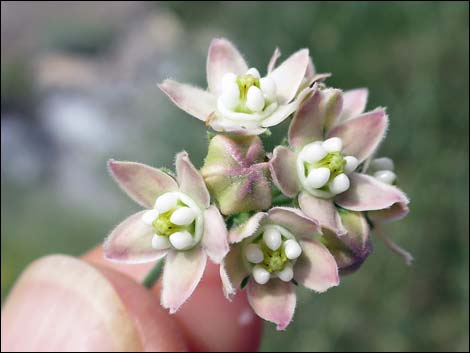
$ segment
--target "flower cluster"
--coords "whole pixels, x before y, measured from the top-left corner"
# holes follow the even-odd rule
[[[185,151],[176,155],[176,174],[134,162],[109,161],[110,173],[128,195],[146,209],[129,217],[111,232],[104,244],[105,255],[109,260],[130,263],[150,262],[165,259],[162,283],[161,304],[173,314],[189,298],[202,277],[207,258],[219,265],[224,294],[229,299],[240,289],[246,289],[249,302],[259,316],[274,323],[282,331],[291,322],[296,304],[295,287],[300,284],[320,294],[340,283],[340,276],[356,271],[371,252],[370,230],[375,230],[388,246],[411,262],[411,256],[383,234],[381,226],[386,222],[400,219],[408,214],[408,198],[398,187],[393,161],[388,158],[375,158],[375,154],[387,131],[389,120],[384,107],[365,112],[368,96],[368,89],[343,90],[328,87],[323,81],[331,74],[317,73],[307,49],[299,50],[277,66],[280,51],[276,48],[263,77],[258,69],[249,67],[234,45],[225,39],[214,39],[210,45],[207,61],[207,90],[169,80],[158,85],[180,109],[203,121],[216,132],[210,135],[207,155],[201,170],[196,169]],[[292,116],[287,138],[271,152],[266,153],[259,135],[268,136],[267,129]]]

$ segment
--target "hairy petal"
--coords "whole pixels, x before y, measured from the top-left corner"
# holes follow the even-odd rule
[[[281,104],[289,102],[294,98],[303,79],[308,65],[309,55],[308,49],[302,49],[293,54],[270,73],[269,75],[276,83],[278,98]]]
[[[295,236],[298,238],[312,238],[316,234],[321,233],[321,231],[318,222],[315,220],[306,216],[301,210],[295,208],[283,207],[274,207],[268,211],[268,217],[267,222],[278,225],[288,230]]]
[[[361,115],[353,119],[351,119],[333,128],[328,135],[328,137],[338,137],[342,139],[343,145],[343,149],[342,153],[345,155],[350,155],[356,157],[359,161],[359,163],[365,160],[373,154],[384,137],[388,126],[388,117],[382,107],[375,110]]]
[[[320,293],[324,292],[330,288],[338,285],[339,281],[338,268],[334,258],[326,247],[316,240],[305,240],[301,240],[302,254],[295,266],[294,274],[296,281],[310,289]]]
[[[270,170],[273,182],[281,191],[285,195],[292,198],[297,195],[300,189],[296,173],[296,161],[297,157],[296,154],[289,149],[283,146],[277,146],[273,152],[273,156],[269,163]]]
[[[170,251],[167,256],[163,273],[162,285],[161,302],[162,306],[170,310],[170,313],[175,313],[179,308],[192,294],[201,279],[206,265],[207,257],[201,247],[196,247],[188,251]]]
[[[174,104],[184,111],[202,121],[206,121],[216,109],[216,97],[212,94],[199,88],[186,84],[182,84],[172,80],[167,79],[162,83],[157,86],[169,97]]]
[[[227,255],[224,259],[220,266],[220,274],[222,282],[223,287],[223,291],[226,298],[230,300],[235,294],[237,290],[240,286],[242,282],[249,274],[244,265],[243,266],[242,251],[242,246],[239,244],[234,244]]]
[[[248,66],[242,56],[233,44],[225,38],[217,38],[212,40],[208,51],[207,64],[207,78],[209,90],[212,93],[216,95],[220,95],[222,90],[222,79],[225,74],[230,72],[238,75],[242,75],[248,70]]]
[[[341,121],[345,121],[358,116],[363,113],[366,107],[368,99],[368,93],[369,93],[367,88],[359,88],[357,89],[349,90],[343,93],[343,109],[341,115],[339,119]]]
[[[283,282],[277,279],[272,279],[267,284],[261,285],[252,280],[248,283],[247,291],[248,301],[258,316],[277,325],[277,330],[284,330],[292,320],[296,305],[296,299],[295,288],[293,284],[289,282]]]
[[[229,251],[228,238],[228,234],[225,223],[218,209],[214,206],[210,206],[204,213],[204,232],[202,240],[202,245],[207,254],[213,262],[220,264],[223,259]]]
[[[262,212],[258,212],[247,220],[247,221],[238,226],[231,229],[229,233],[229,239],[230,243],[238,243],[247,238],[255,234],[263,223],[267,217],[267,213]]]
[[[401,190],[394,186],[383,183],[372,177],[364,174],[354,173],[349,175],[351,184],[350,188],[345,192],[336,197],[335,202],[343,208],[354,211],[365,211],[387,209],[396,203],[400,203],[407,205],[409,201],[406,195]]]
[[[159,260],[167,254],[167,250],[157,250],[152,247],[152,239],[155,232],[152,227],[145,224],[142,220],[142,215],[147,211],[141,211],[131,216],[118,225],[108,236],[103,245],[105,258],[112,261],[133,264],[144,263]]]
[[[175,163],[178,182],[180,187],[180,191],[188,195],[205,208],[209,207],[210,201],[210,195],[202,176],[194,166],[190,160],[187,152],[184,151],[177,154]]]
[[[167,174],[159,170],[144,164],[133,162],[108,160],[108,168],[111,174],[120,187],[136,202],[146,208],[152,208],[157,197],[164,193],[177,190],[178,186],[175,180]]]
[[[346,233],[346,231],[342,223],[333,201],[330,199],[322,199],[311,195],[306,192],[301,192],[298,199],[300,207],[305,214],[311,218],[317,220],[322,228],[326,228],[332,231],[336,234],[340,236]]]

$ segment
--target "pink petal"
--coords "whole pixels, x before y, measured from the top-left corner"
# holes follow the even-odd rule
[[[388,117],[383,108],[378,108],[378,109],[361,115],[353,119],[351,119],[335,127],[329,132],[328,137],[337,137],[341,138],[344,146],[342,151],[343,155],[350,155],[356,157],[361,162],[363,161],[373,154],[384,137],[388,126]]]
[[[161,302],[162,306],[170,310],[171,314],[175,313],[180,307],[191,295],[200,281],[206,265],[207,257],[200,246],[188,251],[170,251],[167,255],[163,273],[162,285]]]
[[[105,256],[108,260],[133,264],[150,262],[158,260],[167,254],[167,250],[157,250],[152,247],[152,239],[155,232],[151,226],[147,225],[141,220],[142,216],[146,211],[141,211],[131,216],[118,225],[110,234],[105,241],[103,247]]]
[[[299,196],[299,199],[298,199],[300,207],[305,214],[311,218],[317,220],[322,228],[324,227],[331,230],[335,233],[340,236],[346,233],[346,231],[342,223],[338,213],[331,199],[322,199],[311,195],[306,192],[302,192]]]
[[[220,266],[220,274],[223,286],[224,294],[228,300],[235,294],[237,290],[240,286],[243,280],[249,274],[244,265],[243,266],[242,251],[242,247],[240,244],[236,244],[231,247],[229,252],[222,262]]]
[[[108,167],[111,174],[120,187],[135,201],[144,207],[148,208],[152,208],[157,197],[166,192],[178,190],[178,186],[175,180],[167,174],[159,170],[141,163],[120,161],[108,160]]]
[[[295,236],[299,238],[310,238],[317,234],[321,232],[318,222],[313,219],[309,218],[300,210],[295,208],[283,207],[274,207],[268,211],[268,217],[267,221],[273,224],[276,224],[288,230]]]
[[[307,144],[317,140],[324,140],[324,132],[334,124],[342,109],[342,91],[335,89],[326,89],[322,91],[315,89],[314,93],[304,101],[300,108],[294,116],[289,129],[289,139],[290,145],[297,149],[302,147]]]
[[[169,97],[174,104],[187,113],[203,121],[206,121],[216,109],[216,100],[215,96],[208,92],[199,88],[184,84],[179,83],[175,81],[167,79],[162,83],[157,86]]]
[[[202,245],[207,254],[213,262],[220,264],[223,259],[229,251],[228,236],[226,225],[219,211],[215,206],[210,206],[204,213],[204,232],[202,240]]]
[[[296,154],[289,149],[283,146],[279,146],[274,149],[272,157],[269,163],[270,170],[273,182],[281,191],[285,195],[292,198],[299,192],[299,187],[297,177],[295,172],[296,168]]]
[[[261,285],[252,280],[248,283],[247,291],[248,301],[257,315],[266,320],[275,323],[277,326],[277,330],[284,330],[292,320],[296,305],[296,297],[295,288],[293,284],[289,282],[283,282],[277,279],[272,279],[267,284]]]
[[[360,89],[355,89],[344,92],[343,97],[343,109],[339,121],[344,121],[356,117],[362,113],[363,113],[367,104],[368,98],[368,88],[358,88]]]
[[[263,120],[261,125],[264,127],[269,127],[274,126],[279,124],[287,118],[296,111],[306,96],[312,92],[312,88],[305,88],[298,94],[294,101],[288,104],[282,105],[277,108],[269,117]]]
[[[354,211],[365,211],[386,209],[396,203],[400,203],[407,205],[409,201],[405,194],[401,190],[394,186],[383,183],[372,177],[364,174],[354,173],[349,175],[351,185],[349,189],[336,197],[335,202],[340,206],[346,209]]]
[[[230,72],[238,75],[242,75],[248,70],[248,66],[242,56],[233,44],[226,39],[222,38],[212,39],[208,52],[207,63],[207,78],[209,90],[212,93],[216,95],[221,95],[222,79],[225,74]]]
[[[374,223],[386,223],[399,220],[405,217],[409,213],[409,209],[406,203],[401,202],[393,204],[391,207],[385,209],[373,211],[369,211],[367,214],[369,219]]]
[[[267,72],[268,74],[272,72],[275,66],[278,59],[281,55],[281,52],[279,48],[277,47],[276,47],[274,52],[272,55],[267,68]]]
[[[312,57],[309,57],[309,59],[307,67],[305,74],[305,78],[309,80],[310,79],[314,77],[316,73],[315,65],[314,65]]]
[[[229,239],[230,243],[238,243],[256,233],[262,223],[267,216],[267,214],[263,212],[259,212],[254,215],[246,222],[234,228],[229,231]]]
[[[299,149],[305,145],[316,140],[323,140],[323,120],[321,119],[320,108],[320,103],[322,98],[320,90],[316,89],[303,103],[294,116],[289,128],[288,135],[290,145],[296,149]]]
[[[205,208],[209,207],[210,201],[210,195],[202,176],[201,175],[191,162],[187,152],[184,151],[177,154],[175,163],[177,176],[181,192],[185,193]]]
[[[334,258],[325,246],[319,242],[314,240],[301,240],[302,254],[295,266],[294,271],[294,275],[297,282],[310,289],[320,293],[324,292],[330,288],[338,285],[339,281],[338,268]]]
[[[303,79],[308,65],[309,55],[308,49],[302,49],[293,54],[280,65],[272,71],[269,75],[275,82],[276,84],[278,98],[281,104],[289,102],[294,98]]]

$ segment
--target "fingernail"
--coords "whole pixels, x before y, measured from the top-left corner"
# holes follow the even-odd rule
[[[98,270],[82,261],[68,256],[54,255],[37,260],[26,269],[11,292],[2,310],[1,327],[1,351],[134,351],[143,350],[137,331],[126,309],[114,288]]]

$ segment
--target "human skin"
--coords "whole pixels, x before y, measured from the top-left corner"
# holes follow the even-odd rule
[[[132,265],[115,264],[104,260],[101,246],[87,253],[79,259],[61,255],[53,255],[34,261],[23,273],[12,290],[2,309],[1,328],[1,351],[194,351],[252,351],[258,349],[262,331],[261,321],[252,311],[243,292],[237,296],[229,303],[223,296],[218,267],[211,264],[207,266],[201,283],[190,298],[174,316],[160,306],[160,287],[158,283],[152,290],[147,290],[139,283],[154,264]]]

